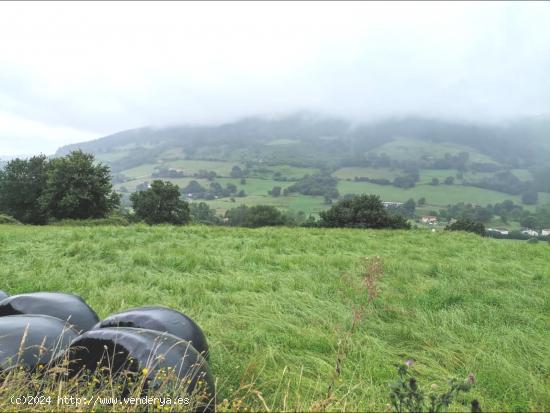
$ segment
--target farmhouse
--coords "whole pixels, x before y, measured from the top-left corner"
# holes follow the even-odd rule
[[[437,217],[433,216],[423,216],[421,217],[421,221],[422,223],[431,224],[436,224],[437,222]]]
[[[542,229],[541,234],[543,236],[550,236],[550,228],[546,229]]]

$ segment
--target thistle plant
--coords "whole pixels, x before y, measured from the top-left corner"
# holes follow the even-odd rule
[[[402,413],[405,412],[419,412],[436,413],[447,409],[454,399],[458,396],[460,392],[469,392],[475,382],[475,376],[471,372],[466,379],[460,380],[453,378],[448,381],[449,389],[443,393],[439,392],[437,384],[432,384],[428,392],[424,391],[415,378],[410,374],[409,369],[414,363],[412,360],[408,360],[404,363],[397,365],[397,370],[399,377],[395,382],[390,385],[390,406],[394,412]],[[480,413],[481,409],[478,401],[475,398],[471,403],[471,413]]]

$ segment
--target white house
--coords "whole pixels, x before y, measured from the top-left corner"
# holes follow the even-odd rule
[[[531,229],[526,229],[521,231],[522,234],[527,235],[534,237],[538,237],[539,236],[538,232]]]
[[[550,236],[550,228],[546,229],[542,229],[541,234],[543,236]]]

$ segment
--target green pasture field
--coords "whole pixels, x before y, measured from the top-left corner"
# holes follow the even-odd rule
[[[408,160],[418,160],[425,156],[442,157],[447,153],[455,155],[463,151],[469,153],[469,160],[473,162],[479,162],[496,163],[493,159],[481,153],[470,147],[457,144],[442,142],[435,144],[425,141],[408,138],[400,138],[391,142],[381,145],[370,151],[377,154],[386,153],[391,159]]]
[[[243,165],[236,162],[228,161],[215,161],[193,160],[177,160],[173,161],[165,162],[164,166],[171,168],[182,169],[185,174],[191,174],[199,172],[201,170],[214,171],[220,176],[229,177],[233,166],[236,165],[243,167]]]
[[[435,186],[427,184],[421,184],[409,189],[403,189],[390,185],[386,186],[374,184],[366,182],[358,182],[340,181],[338,184],[338,189],[342,195],[350,193],[355,194],[359,194],[363,193],[379,195],[383,201],[395,201],[402,202],[412,198],[416,200],[422,197],[426,197],[426,202],[431,205],[445,206],[449,204],[454,204],[462,202],[475,204],[483,206],[500,202],[508,199],[513,201],[518,204],[521,204],[521,197],[495,191],[469,186],[459,184],[447,185],[442,184]],[[539,205],[550,203],[550,193],[539,193]]]
[[[547,411],[550,405],[550,246],[546,243],[531,244],[483,238],[471,234],[446,232],[284,228],[252,229],[198,226],[44,227],[2,225],[0,229],[0,286],[10,294],[38,291],[59,291],[79,294],[102,316],[136,306],[155,305],[171,306],[189,315],[204,329],[211,349],[210,368],[217,380],[219,411],[226,405],[257,411],[387,411],[389,383],[396,379],[395,364],[412,358],[414,375],[427,390],[433,383],[445,389],[447,378],[476,374],[475,389],[450,406],[451,411],[468,411],[470,398],[478,398],[484,411]],[[0,387],[0,409],[14,410],[7,397],[10,381]],[[33,409],[52,410],[45,405]]]
[[[218,214],[223,216],[226,210],[243,205],[251,206],[258,205],[269,205],[274,206],[282,210],[288,210],[296,212],[302,211],[308,214],[317,214],[328,207],[324,202],[324,198],[320,196],[311,196],[297,195],[273,197],[265,195],[252,195],[242,198],[234,198],[236,202],[232,202],[230,198],[224,198],[216,200],[204,201],[211,207],[215,209]]]
[[[355,177],[365,177],[379,179],[385,179],[392,180],[398,176],[405,175],[402,171],[395,169],[385,168],[363,167],[346,167],[339,169],[332,174],[339,179],[345,180],[349,179],[354,180]]]

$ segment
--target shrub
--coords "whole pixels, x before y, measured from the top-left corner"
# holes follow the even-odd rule
[[[215,214],[215,210],[209,207],[209,205],[204,202],[197,203],[190,203],[190,212],[191,220],[196,223],[204,224],[209,225],[216,225],[221,224],[221,219]]]
[[[58,226],[84,226],[88,227],[97,226],[127,226],[131,223],[127,217],[118,214],[114,214],[106,218],[76,220],[78,219],[64,219],[50,222],[50,224]]]
[[[449,406],[458,395],[462,392],[469,392],[475,382],[475,377],[471,372],[465,380],[452,379],[448,381],[450,387],[447,391],[440,393],[437,385],[432,384],[429,392],[426,392],[414,377],[409,374],[409,367],[413,364],[412,360],[407,360],[405,363],[397,366],[397,370],[399,377],[391,386],[390,397],[391,407],[394,412],[426,412],[433,413],[448,410]],[[481,412],[480,406],[478,401],[475,399],[471,401],[471,413]]]
[[[538,238],[534,237],[527,239],[527,243],[532,244],[537,244],[539,242]]]
[[[245,205],[242,205],[238,207],[228,210],[225,215],[230,226],[241,226],[254,228],[264,226],[276,226],[285,224],[285,217],[278,209],[272,206],[264,205],[260,205],[249,207]]]
[[[458,220],[452,224],[445,227],[446,230],[455,231],[461,231],[472,232],[481,235],[485,235],[485,228],[483,223],[464,218]]]
[[[392,228],[396,229],[401,228],[406,229],[410,229],[410,225],[403,216],[390,214],[383,205],[379,197],[375,195],[359,195],[349,199],[340,200],[329,209],[320,213],[320,220],[319,225],[322,227],[337,227],[360,228]]]

